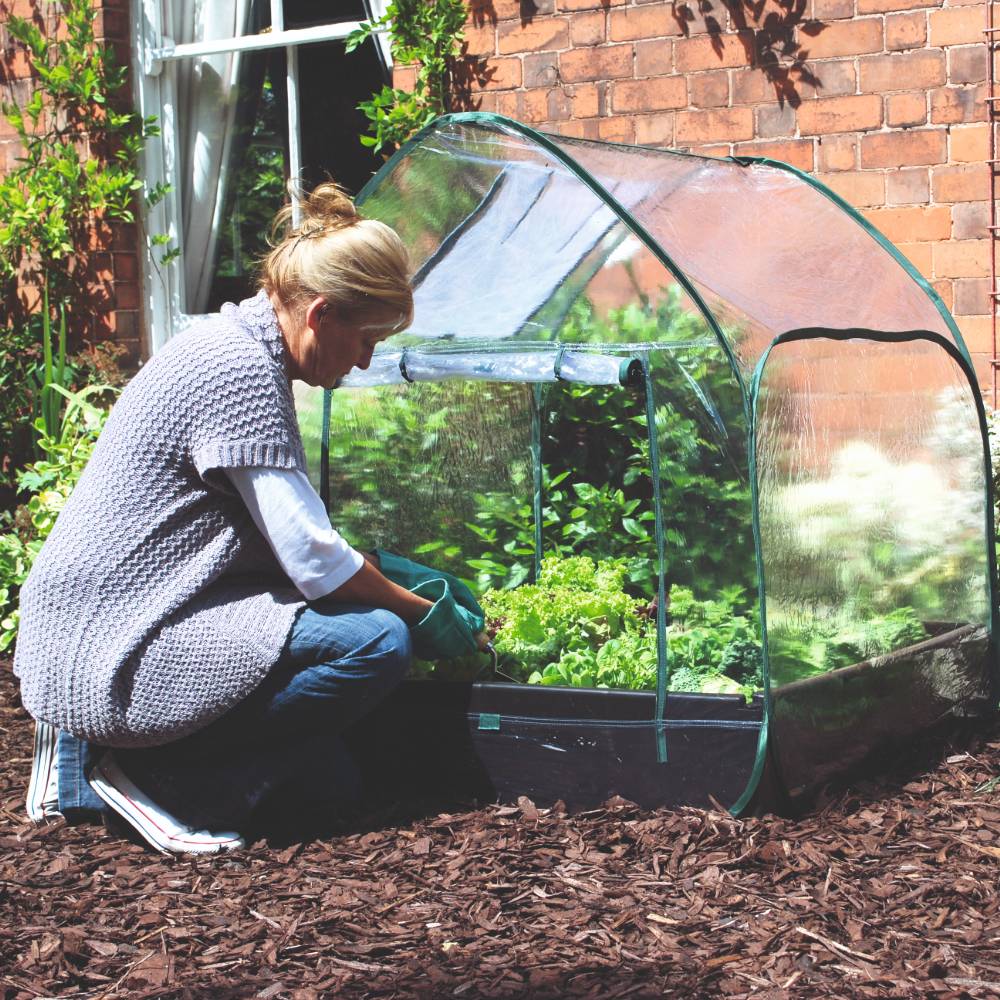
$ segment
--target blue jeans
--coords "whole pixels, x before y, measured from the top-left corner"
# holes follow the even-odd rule
[[[190,825],[206,828],[240,830],[256,807],[277,791],[294,795],[306,806],[351,802],[360,792],[360,776],[342,741],[342,731],[370,711],[400,683],[410,664],[411,652],[409,629],[397,616],[385,610],[340,604],[322,599],[307,606],[297,616],[282,656],[260,686],[235,708],[199,732],[161,747],[114,751],[119,765],[153,800]],[[59,808],[70,821],[103,811],[104,806],[85,778],[102,750],[65,733],[58,734]]]

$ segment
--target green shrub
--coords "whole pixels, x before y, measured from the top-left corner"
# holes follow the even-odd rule
[[[114,391],[110,385],[95,385],[74,393],[59,389],[68,401],[57,434],[50,436],[41,417],[36,422],[40,448],[46,457],[27,466],[18,477],[18,487],[31,494],[27,503],[18,508],[14,515],[5,514],[0,521],[9,529],[0,536],[0,652],[9,649],[16,637],[19,616],[17,606],[19,591],[38,553],[86,466],[108,414],[108,408],[92,403],[92,399],[105,399]]]

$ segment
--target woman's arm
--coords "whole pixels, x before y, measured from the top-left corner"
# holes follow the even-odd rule
[[[379,570],[377,557],[354,550],[331,526],[321,500],[302,471],[251,467],[226,471],[286,574],[308,600],[327,598],[343,603],[355,603],[390,610],[410,625],[417,624],[433,606],[431,601],[416,596],[385,578]]]
[[[327,598],[346,603],[353,603],[375,607],[380,607],[393,612],[409,625],[416,625],[425,617],[433,605],[431,601],[416,595],[387,579],[366,556],[363,566],[348,580],[329,594]]]

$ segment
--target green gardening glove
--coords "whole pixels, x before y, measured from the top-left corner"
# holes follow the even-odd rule
[[[415,654],[418,658],[426,660],[451,659],[478,651],[476,636],[484,628],[485,620],[482,614],[476,614],[458,603],[447,580],[439,577],[416,584],[412,589],[413,593],[434,602],[433,606],[419,623],[410,629]]]
[[[420,584],[432,580],[443,580],[449,585],[453,599],[460,606],[484,621],[485,617],[483,610],[468,586],[451,574],[431,568],[382,549],[374,549],[375,554],[379,560],[381,573],[393,582],[411,591]]]

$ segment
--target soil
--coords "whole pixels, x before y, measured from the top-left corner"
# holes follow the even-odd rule
[[[239,855],[213,859],[164,858],[99,827],[30,826],[22,803],[30,767],[32,723],[19,705],[8,663],[0,668],[0,999],[46,996],[214,998],[593,997],[1000,997],[1000,728],[928,739],[901,760],[887,761],[878,779],[826,794],[806,816],[735,819],[721,810],[640,810],[621,799],[575,816],[531,804],[460,808],[401,823],[398,810],[300,841],[261,840]]]

